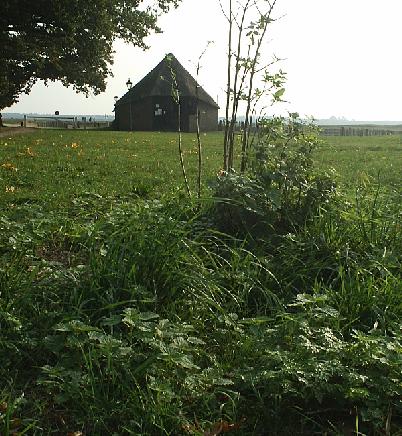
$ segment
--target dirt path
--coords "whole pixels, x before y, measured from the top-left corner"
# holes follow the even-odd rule
[[[38,130],[35,128],[13,127],[3,127],[1,128],[0,129],[0,138],[2,137],[6,137],[21,134],[27,133],[31,133]]]

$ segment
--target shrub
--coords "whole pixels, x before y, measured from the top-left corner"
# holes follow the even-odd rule
[[[273,231],[282,233],[302,224],[317,212],[318,208],[329,200],[335,191],[335,185],[330,175],[316,173],[313,168],[312,153],[319,143],[317,132],[313,125],[305,123],[298,119],[298,114],[292,114],[288,120],[281,117],[261,120],[248,154],[246,171],[240,174],[234,173],[225,173],[219,176],[213,185],[215,204],[214,214],[220,229],[233,234],[261,236]]]

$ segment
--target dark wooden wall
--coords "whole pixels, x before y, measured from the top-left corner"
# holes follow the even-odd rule
[[[152,130],[152,118],[148,115],[152,110],[152,105],[150,99],[145,99],[140,102],[124,103],[119,105],[116,109],[116,123],[118,130],[123,130],[127,131],[132,130],[142,130],[147,131]],[[130,121],[130,114],[131,116],[131,124]]]
[[[116,125],[119,130],[152,131],[177,131],[178,127],[178,107],[172,97],[149,97],[139,101],[128,103],[122,103],[116,109]],[[181,100],[181,130],[184,132],[196,132],[196,98],[184,97]],[[212,106],[200,101],[198,105],[200,113],[200,127],[201,131],[214,131],[218,130],[218,108]],[[130,121],[130,110],[131,112],[131,124]]]
[[[208,105],[203,102],[199,102],[199,116],[200,130],[201,132],[216,131],[218,130],[218,108]],[[194,114],[189,115],[189,121],[188,132],[196,132],[196,115],[194,111]]]

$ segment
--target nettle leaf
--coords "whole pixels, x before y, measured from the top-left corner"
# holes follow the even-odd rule
[[[256,325],[268,323],[272,322],[272,318],[265,316],[261,316],[259,317],[249,318],[245,318],[239,321],[242,324]]]
[[[134,326],[138,323],[140,319],[139,316],[139,312],[135,309],[133,308],[129,308],[124,310],[124,314],[123,321],[124,323],[130,326]]]
[[[181,336],[177,337],[175,337],[172,342],[171,345],[172,348],[183,349],[189,348],[188,347],[188,341],[184,338]]]
[[[327,316],[332,318],[336,318],[339,317],[339,312],[335,309],[331,307],[327,306],[326,306],[322,308],[319,308],[321,307],[315,308],[316,312]]]
[[[71,335],[67,336],[65,344],[67,348],[78,349],[87,344],[87,336],[85,335]]]
[[[126,324],[130,326],[134,326],[140,324],[143,322],[153,321],[159,318],[159,315],[152,312],[139,312],[137,309],[133,308],[129,308],[124,310],[124,314],[123,321]]]
[[[200,368],[192,362],[192,357],[188,355],[176,353],[168,353],[166,357],[168,361],[169,360],[182,367],[186,369],[195,370],[199,370]]]
[[[202,340],[198,338],[194,337],[191,337],[191,336],[187,338],[187,342],[194,345],[205,345],[205,342]]]
[[[155,320],[159,318],[159,315],[151,312],[143,312],[139,314],[139,319],[142,321],[148,321]]]
[[[47,336],[44,340],[43,342],[45,347],[50,351],[56,353],[58,353],[64,348],[65,344],[65,340],[64,335],[55,335],[51,336]]]
[[[96,332],[92,331],[94,332],[89,332],[88,336],[90,340],[92,340],[98,342],[101,347],[106,348],[110,348],[119,347],[122,345],[122,341],[115,338],[113,336],[96,331]]]
[[[60,323],[54,327],[54,331],[66,332],[81,333],[95,331],[99,331],[99,329],[95,327],[91,326],[85,324],[79,320],[71,320],[71,321]]]
[[[282,202],[282,192],[278,189],[270,189],[272,190],[268,191],[267,195],[270,201],[272,202],[273,210],[275,210],[281,206]]]
[[[102,319],[100,323],[103,326],[108,326],[110,327],[115,326],[121,323],[122,321],[122,316],[120,315],[112,315],[112,316]]]
[[[21,321],[13,315],[8,312],[2,311],[0,313],[0,320],[7,322],[9,328],[12,328],[12,330],[17,331],[21,330],[23,325]]]

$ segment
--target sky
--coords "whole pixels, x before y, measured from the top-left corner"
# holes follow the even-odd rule
[[[270,114],[283,114],[289,111],[316,118],[344,117],[351,120],[402,120],[402,58],[400,54],[400,45],[402,41],[402,0],[285,0],[277,0],[275,17],[280,17],[270,28],[264,47],[264,57],[268,62],[273,54],[283,59],[279,66],[287,73],[286,92],[284,96],[286,103],[282,103],[269,109]],[[223,114],[225,105],[227,24],[222,14],[217,0],[183,0],[178,8],[161,17],[158,23],[164,33],[150,36],[146,41],[150,47],[147,52],[116,40],[114,63],[112,67],[113,77],[108,78],[106,92],[99,95],[86,97],[58,83],[51,83],[47,87],[38,82],[29,95],[22,95],[19,102],[8,108],[4,112],[37,113],[54,113],[57,109],[62,114],[113,114],[114,96],[121,97],[127,91],[126,84],[128,77],[135,84],[145,76],[168,53],[172,52],[189,72],[195,76],[197,60],[209,41],[215,41],[208,48],[202,60],[199,81],[206,91],[217,100]],[[229,0],[222,0],[223,5]]]

